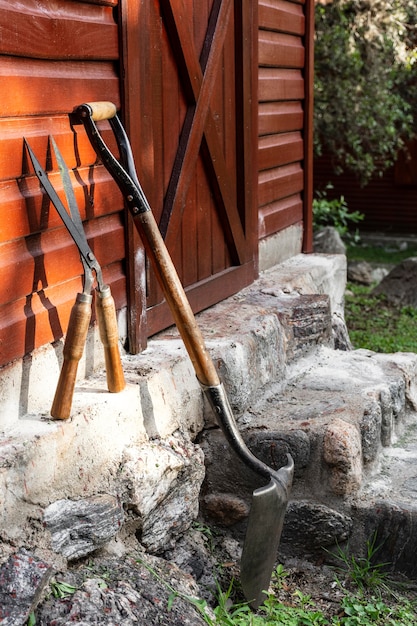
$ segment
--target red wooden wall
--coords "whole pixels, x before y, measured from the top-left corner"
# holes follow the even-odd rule
[[[27,138],[43,166],[49,170],[51,182],[60,190],[60,181],[55,164],[51,164],[48,155],[48,134],[52,134],[71,168],[77,166],[77,179],[73,180],[80,210],[91,245],[103,267],[106,281],[111,285],[118,307],[125,306],[126,300],[123,261],[125,255],[123,226],[121,214],[122,200],[103,168],[93,166],[96,159],[84,136],[71,129],[67,113],[83,101],[108,99],[120,103],[119,80],[115,70],[115,62],[118,58],[118,27],[113,14],[117,0],[78,2],[67,0],[44,1],[28,0],[18,3],[0,0],[0,72],[2,87],[0,117],[0,364],[25,355],[35,348],[57,340],[65,333],[70,310],[77,292],[81,290],[81,266],[78,253],[55,210],[41,193],[36,177],[31,172],[23,146],[23,135]]]
[[[97,161],[81,127],[70,126],[68,113],[82,101],[111,100],[120,108],[131,139],[140,177],[166,235],[168,245],[195,310],[211,305],[252,281],[256,273],[257,241],[292,224],[304,224],[309,232],[311,122],[312,0],[242,0],[18,0],[0,0],[0,73],[3,93],[0,114],[0,366],[29,354],[33,349],[60,339],[66,331],[70,309],[81,286],[82,267],[76,249],[53,207],[41,192],[24,150],[23,137],[27,138],[63,198],[57,166],[50,158],[47,136],[52,133],[72,172],[73,184],[89,241],[111,286],[118,309],[128,305],[130,345],[133,352],[145,345],[147,336],[171,323],[152,275],[147,273],[140,242],[125,214],[121,197],[113,181]],[[200,116],[190,117],[188,143],[184,141],[188,111],[194,108]],[[258,128],[252,114],[259,95],[259,109]],[[112,144],[110,132],[103,123],[104,138]],[[164,226],[164,213],[172,216]],[[180,52],[185,40],[187,55]]]
[[[259,0],[259,218],[259,238],[268,236],[288,226],[302,222],[308,212],[311,194],[312,92],[312,30],[311,1]]]

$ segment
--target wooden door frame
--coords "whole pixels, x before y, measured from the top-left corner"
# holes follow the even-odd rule
[[[147,55],[147,37],[138,37],[138,24],[143,20],[147,23],[146,14],[148,3],[140,0],[119,0],[120,60],[121,96],[123,122],[131,143],[133,154],[139,154],[141,149],[141,139],[138,133],[134,131],[134,120],[146,114],[143,110],[143,102],[140,95],[147,85],[141,85],[137,78],[143,75],[139,72],[141,55]],[[126,208],[125,213],[126,272],[127,278],[126,284],[127,292],[127,331],[128,349],[131,354],[136,354],[145,349],[147,344],[146,285],[146,276],[145,253],[143,245],[129,213]],[[145,189],[149,184],[149,171],[140,172],[141,182]]]

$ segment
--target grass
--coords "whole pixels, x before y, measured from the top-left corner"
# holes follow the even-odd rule
[[[366,286],[348,283],[345,301],[345,318],[353,348],[365,348],[377,352],[391,353],[396,352],[417,352],[417,309],[409,306],[403,307],[398,307],[391,305],[383,295],[376,296],[371,294],[373,286]],[[394,265],[411,256],[417,256],[417,249],[398,250],[389,252],[380,247],[356,246],[348,249],[348,260],[362,260],[374,263],[378,262],[382,265],[388,263]]]
[[[339,565],[335,570],[334,584],[342,591],[338,602],[333,603],[333,612],[325,611],[317,603],[315,599],[292,584],[291,575],[282,565],[278,565],[273,573],[270,587],[262,604],[255,613],[246,602],[239,601],[240,596],[239,587],[232,581],[225,592],[218,586],[216,606],[210,607],[205,600],[187,596],[175,590],[171,584],[161,579],[157,573],[145,565],[151,573],[169,589],[170,596],[166,609],[169,613],[178,597],[188,601],[198,612],[207,626],[378,626],[415,626],[417,619],[416,605],[405,596],[401,596],[390,590],[390,582],[382,569],[383,565],[375,562],[375,556],[378,550],[374,537],[367,542],[365,556],[360,558],[350,555],[340,547],[334,556]]]
[[[372,288],[350,283],[347,286],[347,292],[345,298],[345,318],[353,348],[364,348],[378,352],[392,353],[397,352],[417,352],[417,309],[409,306],[399,308],[390,304],[384,296],[374,296],[371,293]]]
[[[399,249],[399,247],[394,245],[390,246],[388,245],[384,247],[376,245],[371,245],[361,244],[363,245],[348,246],[347,253],[348,259],[358,261],[362,260],[371,263],[380,263],[383,265],[389,264],[394,265],[398,264],[407,258],[417,256],[417,246],[408,247],[404,250]]]
[[[344,591],[342,598],[332,615],[326,614],[316,605],[316,601],[309,595],[297,589],[291,591],[291,597],[284,600],[279,595],[284,587],[287,591],[290,587],[286,582],[288,574],[279,564],[273,574],[271,584],[265,601],[254,614],[246,603],[230,605],[231,587],[225,594],[221,594],[218,606],[214,609],[215,620],[207,619],[206,623],[210,626],[366,626],[376,625],[385,626],[415,626],[417,619],[416,605],[407,598],[390,591],[390,583],[382,569],[383,565],[373,563],[376,551],[375,537],[367,543],[366,557],[356,558],[339,548],[336,556],[343,565],[337,570],[343,574],[343,581],[335,577],[338,584]],[[348,579],[351,584],[351,590],[347,591],[345,586]]]

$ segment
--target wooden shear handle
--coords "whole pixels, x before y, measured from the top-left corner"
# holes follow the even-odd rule
[[[88,294],[79,293],[73,306],[71,312],[63,352],[64,359],[60,374],[51,410],[51,416],[57,419],[68,419],[70,416],[73,396],[76,379],[78,364],[83,353],[90,321],[91,317],[91,310],[92,296]]]
[[[101,341],[104,348],[107,382],[108,390],[115,393],[119,392],[125,388],[125,381],[119,352],[117,319],[116,314],[115,303],[111,293],[110,287],[107,286],[100,291],[96,289],[96,299],[95,303]]]

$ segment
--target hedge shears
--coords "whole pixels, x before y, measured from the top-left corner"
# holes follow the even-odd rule
[[[104,348],[108,391],[119,392],[125,387],[125,383],[118,342],[118,330],[115,306],[110,287],[104,283],[101,268],[87,241],[67,166],[52,136],[49,140],[56,158],[69,210],[68,212],[26,139],[24,141],[27,150],[36,175],[43,189],[56,209],[79,251],[83,269],[83,291],[77,294],[75,303],[72,308],[63,350],[63,362],[51,410],[51,416],[58,419],[67,419],[70,415],[78,365],[84,350],[92,311],[94,276],[97,284],[95,291],[95,304],[100,336]]]

